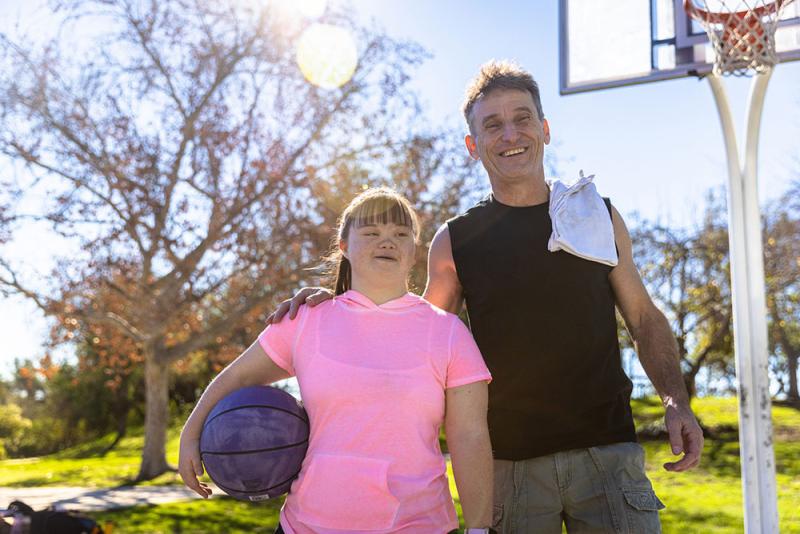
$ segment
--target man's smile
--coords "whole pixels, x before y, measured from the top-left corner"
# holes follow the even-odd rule
[[[517,148],[511,149],[501,152],[500,155],[503,157],[508,157],[516,155],[521,154],[527,151],[527,147],[521,147]]]

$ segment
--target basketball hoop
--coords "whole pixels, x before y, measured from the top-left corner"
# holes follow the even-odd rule
[[[684,0],[684,8],[689,15],[703,25],[712,44],[715,53],[714,74],[749,75],[753,73],[762,73],[772,68],[779,61],[776,54],[774,37],[783,7],[793,0]]]

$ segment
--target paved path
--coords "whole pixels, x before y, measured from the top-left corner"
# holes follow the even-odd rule
[[[12,500],[21,500],[37,511],[51,505],[61,510],[94,511],[148,504],[156,504],[201,498],[195,493],[184,486],[170,485],[168,486],[126,486],[115,488],[55,487],[25,488],[0,487],[0,509],[4,509]],[[222,494],[221,490],[212,486],[214,496]]]

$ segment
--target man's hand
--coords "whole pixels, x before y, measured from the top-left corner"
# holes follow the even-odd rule
[[[273,313],[268,316],[265,323],[267,325],[280,322],[287,312],[289,313],[289,318],[293,320],[296,316],[301,305],[306,304],[312,307],[332,298],[333,294],[330,290],[320,287],[307,287],[302,289],[291,298],[283,301]]]
[[[664,468],[669,471],[682,472],[696,467],[699,463],[704,443],[703,432],[690,408],[681,408],[668,404],[666,408],[665,423],[669,436],[672,451],[674,455],[684,454],[683,458],[675,462],[664,463]]]
[[[213,493],[209,485],[198,480],[198,477],[203,476],[204,470],[200,456],[199,443],[199,439],[195,438],[188,438],[182,435],[180,440],[179,457],[179,464],[178,471],[185,485],[197,493],[203,498],[207,498]]]

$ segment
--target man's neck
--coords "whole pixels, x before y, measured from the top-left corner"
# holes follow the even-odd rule
[[[490,179],[493,195],[496,200],[501,203],[510,206],[519,207],[530,206],[545,203],[549,198],[549,188],[544,179],[544,173],[522,181],[514,182],[498,179]]]

